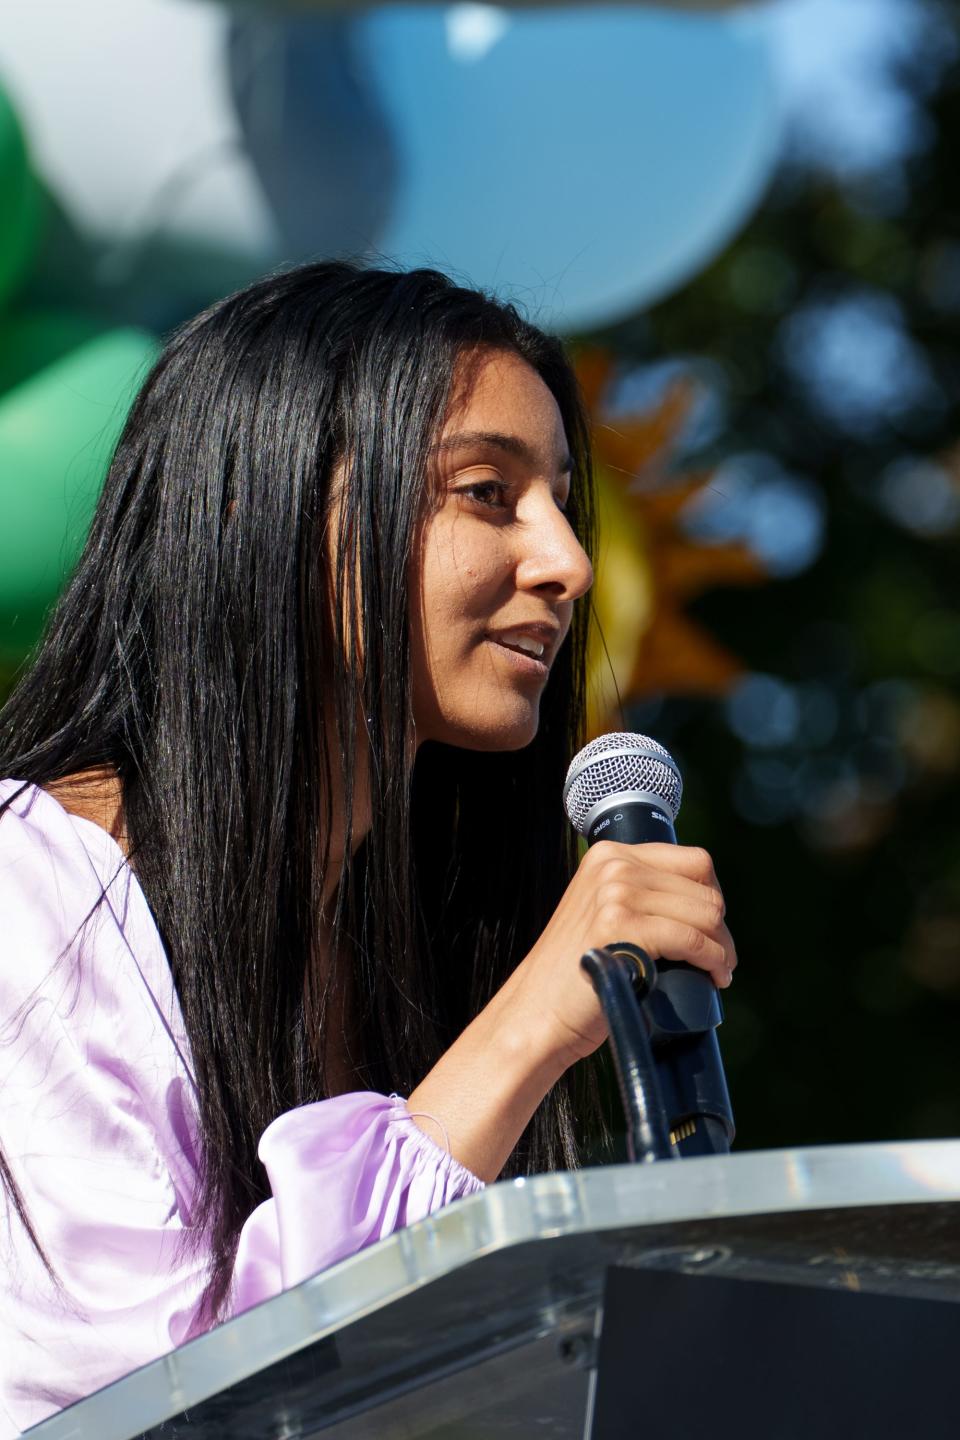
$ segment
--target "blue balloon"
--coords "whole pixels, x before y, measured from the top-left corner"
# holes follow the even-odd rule
[[[369,64],[393,131],[401,184],[380,246],[403,263],[432,262],[527,302],[541,321],[568,330],[609,321],[678,287],[721,249],[754,204],[776,158],[778,130],[772,68],[762,24],[753,15],[711,16],[593,7],[544,13],[477,5],[382,7],[356,19],[358,50]]]
[[[339,254],[384,256],[404,264],[431,264],[521,302],[545,325],[570,331],[610,321],[677,288],[718,251],[750,211],[777,155],[778,130],[771,62],[761,16],[669,13],[643,7],[516,11],[492,5],[386,5],[318,17],[246,12],[234,19],[230,51],[233,96],[247,145],[290,259]]]
[[[228,71],[232,97],[248,151],[289,253],[296,258],[363,253],[376,245],[388,220],[396,189],[394,138],[367,69],[358,53],[355,21],[343,14],[279,17],[254,11],[234,18],[228,33]]]

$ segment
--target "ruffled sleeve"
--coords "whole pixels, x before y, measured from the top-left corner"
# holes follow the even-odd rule
[[[0,821],[0,1146],[60,1286],[55,1287],[14,1213],[0,1214],[0,1440],[27,1427],[201,1333],[210,1255],[194,1226],[200,1161],[198,1114],[192,1060],[162,943],[139,884],[110,837],[88,822],[75,820],[45,793],[0,780],[0,800],[14,801]],[[273,1190],[243,1226],[228,1302],[229,1313],[238,1313],[483,1186],[420,1129],[402,1099],[364,1092],[306,1105],[278,1117],[264,1133],[259,1150]]]
[[[447,1205],[483,1188],[483,1182],[444,1151],[416,1125],[402,1099],[363,1091],[304,1106],[280,1116],[265,1130],[258,1150],[274,1194],[254,1211],[244,1226],[237,1254],[233,1300],[237,1313]]]

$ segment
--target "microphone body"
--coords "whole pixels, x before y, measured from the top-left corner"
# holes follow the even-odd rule
[[[709,975],[686,963],[656,960],[656,983],[645,992],[641,1008],[654,1057],[671,1139],[682,1157],[728,1152],[734,1135],[734,1120],[716,1033],[723,1016],[719,994]],[[656,743],[638,735],[612,735],[593,742],[572,761],[564,794],[569,816],[589,845],[605,840],[621,843],[678,843],[674,827],[683,785],[671,756]]]

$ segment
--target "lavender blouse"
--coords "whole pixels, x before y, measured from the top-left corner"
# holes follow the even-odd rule
[[[137,880],[112,838],[95,824],[70,815],[49,795],[30,786],[0,819],[0,1144],[60,1284],[51,1282],[9,1201],[0,1228],[0,1440],[41,1419],[201,1333],[199,1309],[208,1255],[183,1243],[189,1236],[197,1186],[198,1119],[190,1052],[161,939]],[[258,1148],[273,1190],[243,1226],[233,1273],[228,1314],[236,1314],[483,1185],[417,1127],[401,1099],[363,1092],[306,1105],[279,1116],[265,1131]],[[18,792],[19,783],[0,780],[0,804]]]

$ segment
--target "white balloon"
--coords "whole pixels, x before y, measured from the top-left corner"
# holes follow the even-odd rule
[[[174,234],[262,257],[277,254],[280,237],[243,139],[230,94],[225,53],[230,14],[218,5],[177,0],[2,0],[3,16],[0,26],[0,79],[23,119],[35,165],[79,227],[93,237],[138,241],[154,232]]]

